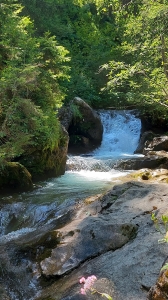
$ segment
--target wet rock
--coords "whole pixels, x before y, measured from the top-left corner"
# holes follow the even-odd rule
[[[140,181],[143,180],[147,180],[151,182],[153,181],[154,183],[157,179],[157,182],[163,182],[168,183],[168,170],[166,169],[158,169],[154,170],[150,169],[142,169],[138,171],[136,171],[126,176],[123,180],[128,180],[128,179],[132,180],[136,180]]]
[[[98,143],[100,143],[102,139],[103,128],[99,115],[84,101],[80,98],[79,97],[75,97],[73,103],[73,104],[77,105],[78,108],[82,116],[83,117],[79,120],[81,128],[84,132],[88,134],[88,137]]]
[[[147,131],[143,133],[141,137],[137,148],[134,153],[141,153],[145,155],[147,154],[151,151],[168,151],[168,136],[164,135],[160,135],[160,136],[151,131]]]
[[[16,299],[21,300],[34,300],[35,295],[41,290],[41,286],[39,284],[39,278],[41,275],[41,271],[39,267],[39,262],[46,257],[50,255],[52,250],[59,244],[61,238],[57,229],[64,226],[72,220],[76,214],[77,207],[72,205],[73,206],[60,210],[52,221],[53,222],[45,222],[35,230],[32,228],[26,228],[0,236],[0,300],[12,300]],[[1,298],[2,294],[4,298]],[[5,298],[5,297],[9,296],[9,298]]]
[[[138,170],[146,168],[153,169],[161,168],[165,168],[165,170],[168,166],[168,155],[162,152],[161,153],[157,152],[149,152],[148,156],[140,157],[128,160],[123,160],[118,163],[116,167],[116,168],[124,170]]]
[[[155,137],[151,140],[146,141],[143,153],[145,154],[149,152],[150,151],[159,151],[163,150],[164,151],[168,151],[168,136],[164,135],[166,136],[159,136]]]
[[[143,153],[145,146],[146,141],[151,141],[155,135],[152,131],[145,131],[142,135],[139,142],[138,146],[134,152],[135,154],[139,153]]]
[[[97,290],[111,295],[114,300],[146,300],[149,289],[155,284],[163,261],[167,255],[167,244],[158,244],[161,234],[155,228],[151,220],[151,212],[156,211],[159,219],[163,213],[168,212],[167,203],[168,185],[161,183],[149,183],[147,179],[143,183],[136,180],[118,184],[105,194],[88,198],[82,203],[76,203],[71,212],[64,219],[62,210],[60,214],[61,221],[54,220],[50,223],[44,224],[37,229],[30,232],[24,232],[19,236],[10,236],[10,234],[0,238],[0,251],[1,265],[0,272],[3,289],[12,293],[16,299],[33,300],[71,300],[86,299],[95,300],[102,299],[101,295],[96,294],[80,295],[80,289],[79,278],[94,275],[98,278],[96,285]]]
[[[91,216],[87,218],[77,226],[73,227],[73,223],[68,226],[69,232],[66,228],[59,232],[62,238],[59,245],[53,250],[51,256],[47,258],[40,263],[43,275],[49,276],[50,275],[61,275],[77,267],[84,261],[90,258],[110,250],[114,250],[121,247],[131,239],[135,236],[137,227],[130,224],[119,224],[115,225],[111,223],[110,219],[106,218],[101,219],[100,217],[91,217]]]
[[[0,299],[6,300],[10,300],[10,299],[5,290],[3,286],[2,287],[0,283]]]

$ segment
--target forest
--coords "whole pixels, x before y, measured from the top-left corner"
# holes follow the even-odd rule
[[[61,130],[57,114],[60,107],[67,104],[76,96],[80,97],[94,108],[114,108],[119,109],[136,108],[154,124],[159,124],[160,127],[168,129],[168,86],[168,0],[160,0],[72,0],[0,0],[0,140],[0,162],[2,166],[8,161],[14,161],[23,154],[26,148],[33,147],[52,150],[60,145]]]

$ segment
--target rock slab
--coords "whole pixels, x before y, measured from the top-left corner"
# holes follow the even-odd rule
[[[97,216],[91,209],[93,204],[88,205],[87,209],[91,213],[91,220],[96,216],[103,225],[100,235],[96,235],[98,239],[97,246],[99,250],[107,237],[108,242],[110,228],[121,228],[121,224],[129,224],[133,226],[132,228],[138,228],[136,235],[121,247],[116,249],[112,248],[107,251],[97,251],[96,255],[86,260],[68,274],[58,279],[43,291],[36,299],[41,300],[47,299],[58,300],[96,299],[102,299],[101,295],[95,294],[81,295],[79,280],[82,276],[86,277],[94,274],[98,278],[96,285],[98,291],[111,295],[114,300],[146,300],[150,289],[155,283],[159,275],[164,260],[167,255],[167,244],[158,244],[158,240],[162,238],[161,234],[157,231],[151,219],[151,213],[155,212],[159,220],[161,215],[168,213],[168,185],[163,183],[158,184],[134,181],[116,185],[112,190],[102,197],[95,201],[94,206],[97,206],[98,210]],[[78,246],[80,249],[79,240],[79,233],[76,245],[73,241],[74,252],[79,253]],[[92,240],[88,238],[89,232],[86,225],[83,230],[84,236],[87,232],[88,248]],[[80,221],[81,216],[79,213],[77,223],[78,229],[80,226]],[[109,229],[105,225],[107,221],[111,223]],[[95,226],[92,233],[100,228]],[[46,271],[42,262],[41,267]],[[81,223],[85,223],[84,218]]]

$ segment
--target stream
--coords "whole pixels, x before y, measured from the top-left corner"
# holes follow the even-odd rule
[[[12,246],[17,244],[31,233],[35,233],[45,226],[49,226],[54,223],[57,218],[59,218],[62,211],[68,209],[69,206],[87,197],[105,192],[117,182],[119,176],[125,176],[129,172],[117,170],[117,162],[122,159],[131,158],[136,155],[133,154],[138,144],[141,128],[141,121],[133,111],[105,111],[103,110],[99,112],[104,128],[101,146],[92,152],[87,154],[75,156],[68,154],[65,174],[57,178],[51,178],[45,181],[38,183],[38,188],[30,192],[20,193],[12,193],[1,197],[0,204],[0,254],[1,258],[0,279],[0,296],[1,294],[1,284],[6,290],[10,300],[27,300],[34,299],[33,296],[38,288],[38,278],[34,278],[26,271],[24,266],[28,263],[26,258],[21,257],[19,263],[9,263],[8,267],[1,262],[6,260],[7,265],[8,258],[4,247],[10,248],[10,255],[12,255]],[[9,273],[15,274],[15,278],[11,279],[13,275]]]

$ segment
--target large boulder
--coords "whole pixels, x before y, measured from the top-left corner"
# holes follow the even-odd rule
[[[162,136],[158,136],[154,137],[150,142],[150,140],[146,141],[145,146],[143,153],[145,154],[149,152],[150,151],[168,151],[168,136],[164,135],[165,136],[160,135]]]
[[[152,152],[150,155],[150,152],[147,156],[141,157],[125,160],[121,160],[116,166],[117,169],[126,170],[138,170],[146,168],[152,169],[163,168],[165,169],[168,168],[168,157],[167,153],[165,153],[161,151],[162,152]]]
[[[141,137],[137,148],[134,152],[135,153],[141,153],[145,155],[150,151],[168,151],[168,136],[164,135],[159,135],[154,133],[154,132],[151,131],[147,131],[143,133]]]
[[[23,164],[29,171],[32,175],[32,178],[36,180],[37,179],[43,179],[54,176],[58,176],[64,174],[65,170],[67,155],[68,146],[69,138],[68,134],[66,130],[62,125],[60,129],[61,130],[60,137],[58,144],[53,147],[53,149],[48,148],[46,149],[38,149],[34,147],[29,147],[21,157],[17,158],[19,162]]]
[[[142,134],[137,147],[135,151],[134,152],[135,154],[140,153],[142,154],[144,150],[146,143],[147,142],[148,144],[151,140],[152,142],[153,137],[155,136],[153,132],[151,131],[146,131]]]
[[[34,187],[32,182],[31,175],[28,171],[24,166],[17,162],[7,162],[2,166],[1,164],[0,173],[0,190],[10,191],[11,190],[28,190]]]
[[[2,157],[8,161],[14,161],[24,165],[31,174],[33,179],[39,179],[46,178],[50,176],[57,176],[65,172],[66,157],[67,153],[69,139],[68,134],[56,117],[54,112],[50,109],[45,112],[34,104],[30,99],[22,99],[20,98],[10,106],[4,117],[3,123],[0,128],[1,130],[1,136],[0,140]]]
[[[78,153],[84,153],[92,150],[98,147],[102,141],[103,127],[99,116],[96,111],[93,110],[85,101],[78,97],[75,97],[70,103],[67,107],[60,108],[59,117],[62,125],[65,127],[69,134],[70,140],[69,145],[69,149]]]

